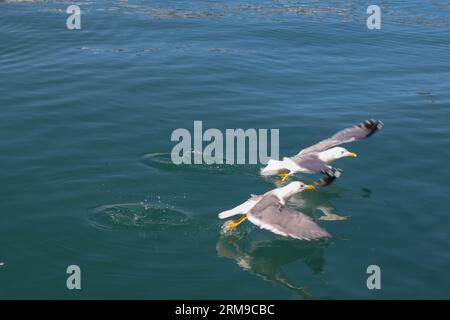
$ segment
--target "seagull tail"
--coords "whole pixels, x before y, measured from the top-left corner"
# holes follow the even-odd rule
[[[218,217],[221,219],[225,219],[238,214],[241,212],[237,212],[233,209],[225,211],[224,211],[220,213],[219,213]]]
[[[267,166],[261,169],[261,175],[269,176],[270,175],[274,175],[278,173],[279,171],[280,170],[285,168],[284,163],[283,161],[274,160],[270,159],[272,160],[269,160]]]
[[[232,209],[221,212],[218,216],[221,219],[225,219],[235,215],[242,214],[246,214],[257,202],[257,200],[251,199],[250,199],[238,206]]]

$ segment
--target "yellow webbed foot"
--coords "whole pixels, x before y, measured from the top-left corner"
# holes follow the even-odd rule
[[[242,217],[236,220],[231,220],[225,223],[223,227],[223,230],[226,232],[230,231],[236,228],[237,227],[247,219],[247,215],[245,213]]]
[[[279,170],[279,173],[278,171],[277,176],[281,177],[282,178],[281,181],[286,181],[289,177],[290,171],[288,170]]]

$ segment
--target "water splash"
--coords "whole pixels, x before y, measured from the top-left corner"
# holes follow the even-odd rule
[[[135,203],[115,204],[105,205],[95,208],[90,214],[88,218],[92,226],[101,229],[130,228],[159,229],[163,229],[188,225],[190,222],[190,218],[182,212],[161,203],[153,204],[144,201],[140,203]]]

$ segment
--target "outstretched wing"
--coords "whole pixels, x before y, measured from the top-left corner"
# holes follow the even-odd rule
[[[317,154],[306,154],[302,156],[295,156],[291,158],[290,159],[294,161],[298,166],[307,170],[310,172],[317,173],[326,173],[329,169],[331,167],[321,160],[319,158]]]
[[[321,173],[326,175],[326,178],[323,178],[317,182],[315,182],[315,186],[325,186],[331,183],[335,179],[340,177],[342,170],[340,169],[334,168],[324,162],[318,158],[317,154],[308,154],[301,156],[297,156],[290,158],[295,162],[301,167],[311,172],[316,173]]]
[[[276,234],[301,240],[314,240],[324,238],[333,238],[329,233],[314,222],[311,218],[304,214],[288,207],[281,205],[275,196],[271,195],[263,199],[251,210],[247,216],[249,221],[263,229],[268,230]]]
[[[360,140],[367,138],[383,127],[383,123],[380,121],[371,119],[352,127],[344,129],[338,132],[331,137],[316,144],[302,150],[295,157],[305,155],[310,153],[321,152],[341,144],[347,143]]]

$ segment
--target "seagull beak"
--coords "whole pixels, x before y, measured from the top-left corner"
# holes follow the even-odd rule
[[[316,189],[315,186],[311,185],[306,185],[305,188],[307,190],[315,190]]]
[[[353,152],[348,152],[347,155],[349,157],[357,157],[357,154]]]

